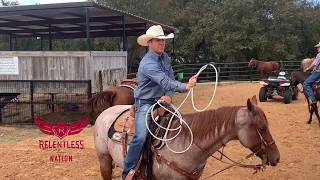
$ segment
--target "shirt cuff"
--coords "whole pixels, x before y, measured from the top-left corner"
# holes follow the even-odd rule
[[[187,83],[181,83],[179,86],[179,91],[182,92],[186,92],[187,90],[186,89]]]
[[[173,91],[166,91],[165,94],[165,96],[168,96],[172,98],[172,97],[174,93]]]

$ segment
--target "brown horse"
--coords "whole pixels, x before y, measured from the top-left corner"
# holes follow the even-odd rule
[[[134,103],[134,90],[137,86],[137,81],[135,80],[127,79],[129,80],[124,80],[119,86],[115,87],[113,87],[105,91],[100,92],[96,94],[89,99],[86,104],[87,111],[89,114],[91,118],[90,124],[94,126],[96,118],[106,109],[115,105],[133,105]]]
[[[263,78],[263,74],[266,73],[271,73],[276,74],[279,70],[279,65],[278,63],[274,61],[266,62],[260,61],[253,58],[252,58],[249,63],[248,67],[257,67],[257,72],[260,73],[260,77],[261,79]]]
[[[296,70],[291,73],[290,83],[290,87],[291,85],[292,89],[297,88],[297,86],[299,83],[303,86],[304,81],[310,76],[310,72],[304,72],[301,70]],[[303,92],[307,101],[308,105],[308,110],[310,114],[309,119],[306,123],[311,124],[312,120],[313,113],[315,113],[319,122],[319,128],[320,126],[320,117],[318,112],[318,108],[317,104],[311,104],[313,105],[309,106],[310,101],[307,94],[306,93],[304,89]],[[315,82],[312,86],[312,88],[313,90],[317,101],[320,101],[320,82]]]
[[[267,165],[276,166],[280,158],[280,153],[270,133],[267,119],[262,109],[257,106],[257,100],[255,96],[246,102],[247,106],[243,106],[223,107],[216,110],[210,110],[182,115],[183,119],[190,128],[193,135],[193,142],[189,149],[183,153],[175,153],[168,149],[168,145],[175,151],[180,151],[186,149],[191,142],[190,133],[184,123],[181,132],[175,139],[170,141],[159,149],[153,149],[152,162],[152,175],[154,179],[161,180],[165,180],[172,179],[176,180],[199,179],[202,174],[209,157],[230,141],[235,140],[239,140],[244,147],[248,148]],[[112,160],[122,169],[124,160],[123,151],[123,144],[116,140],[111,139],[106,135],[112,125],[118,118],[119,114],[123,113],[122,116],[129,117],[129,112],[124,112],[132,106],[126,105],[119,105],[109,108],[100,114],[94,127],[94,137],[95,147],[99,161],[101,174],[104,180],[111,180],[112,168]],[[180,125],[180,121],[173,121],[171,125],[172,130]],[[244,165],[236,162],[235,165],[243,167],[257,167],[253,165]],[[178,133],[170,131],[167,136],[168,139],[174,136]],[[127,140],[127,144],[130,144],[131,135]],[[135,128],[131,125],[130,129]],[[147,164],[141,165],[143,167]],[[142,174],[144,174],[143,168]]]

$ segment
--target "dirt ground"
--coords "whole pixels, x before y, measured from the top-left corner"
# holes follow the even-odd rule
[[[79,180],[77,179],[93,180],[102,179],[99,170],[99,165],[94,147],[93,136],[93,129],[90,125],[80,133],[63,139],[64,140],[84,140],[84,149],[49,149],[43,150],[39,148],[39,140],[60,140],[56,137],[50,136],[42,134],[36,127],[4,126],[0,126],[0,155],[1,159],[0,168],[0,179],[10,180],[13,179],[46,179]],[[207,179],[219,179],[224,180],[243,179],[247,180],[256,179],[306,179],[311,180],[320,179],[320,130],[315,116],[311,125],[306,123],[308,117],[307,104],[301,93],[298,100],[294,101],[290,104],[284,104],[281,97],[258,104],[265,112],[269,122],[271,131],[281,155],[280,163],[275,167],[268,166],[264,172],[259,172],[253,175],[253,170],[238,167],[234,167]],[[260,84],[256,83],[232,83],[218,86],[215,98],[209,108],[217,108],[222,106],[239,105],[246,105],[246,100],[254,95],[258,95]],[[210,101],[214,88],[214,84],[199,84],[194,90],[195,100],[195,104],[198,109],[204,108]],[[224,151],[231,158],[235,160],[240,160],[245,158],[251,152],[236,141],[228,143]],[[229,166],[209,157],[202,179],[205,178],[227,166]],[[49,161],[49,155],[60,154],[73,155],[73,162],[53,163]],[[190,96],[181,109],[183,113],[194,112],[191,102]],[[172,101],[178,106],[187,94],[182,94],[176,93]],[[244,161],[244,163],[251,164],[259,162],[257,156]],[[114,175],[114,179],[119,179],[121,169],[116,169]],[[219,157],[216,152],[215,157]]]

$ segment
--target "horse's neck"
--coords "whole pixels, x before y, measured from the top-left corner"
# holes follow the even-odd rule
[[[261,61],[257,60],[255,60],[255,65],[258,66],[262,63]]]
[[[237,133],[235,129],[236,125],[235,124],[235,119],[232,119],[227,122],[215,123],[213,122],[221,120],[219,119],[210,119],[212,122],[214,134],[209,135],[205,138],[197,138],[197,134],[195,128],[192,124],[192,120],[187,117],[184,119],[191,128],[191,130],[195,130],[193,136],[194,134],[193,144],[188,151],[181,154],[175,154],[170,151],[166,146],[162,152],[169,155],[169,159],[173,159],[174,161],[190,171],[196,170],[202,167],[206,162],[209,157],[215,152],[220,149],[223,145],[228,143],[230,140],[237,139]],[[190,132],[182,132],[177,138],[167,143],[171,149],[178,151],[184,150],[189,146],[190,140]],[[168,138],[174,136],[178,132],[171,132]],[[203,122],[208,126],[210,124]],[[198,119],[196,120],[200,121],[203,119]],[[184,125],[183,128],[187,128]],[[185,163],[186,161],[191,163]],[[200,113],[205,113],[204,111]]]

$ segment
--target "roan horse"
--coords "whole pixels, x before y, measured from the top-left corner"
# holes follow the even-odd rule
[[[165,180],[172,179],[176,180],[199,179],[202,174],[208,158],[215,152],[232,140],[239,140],[244,147],[249,148],[252,152],[263,160],[267,165],[276,166],[280,158],[280,154],[269,130],[267,119],[262,109],[257,106],[257,100],[255,96],[247,100],[247,106],[222,107],[216,110],[210,110],[182,115],[183,119],[190,127],[193,134],[193,143],[186,152],[177,154],[170,151],[166,145],[156,151],[153,147],[152,168],[152,175],[155,180]],[[123,112],[131,107],[130,105],[118,105],[109,108],[100,114],[96,121],[94,129],[94,137],[95,147],[99,161],[101,174],[104,180],[111,180],[112,168],[112,160],[122,169],[124,159],[121,142],[111,139],[107,135],[109,129],[116,120],[119,115],[129,117],[129,112]],[[186,148],[190,143],[190,133],[186,128],[186,126],[182,126],[181,133],[174,139],[166,143],[176,151],[180,151]],[[173,120],[171,128],[176,128],[181,122]],[[168,132],[167,138],[171,138],[177,134],[176,132]],[[144,169],[141,169],[141,174],[144,174]]]
[[[105,91],[102,91],[96,94],[89,99],[86,103],[87,112],[88,112],[91,118],[91,125],[94,125],[95,123],[96,118],[106,109],[115,105],[133,105],[134,103],[134,90],[137,86],[137,81],[133,79],[128,79],[123,81],[122,81],[120,85],[115,87],[113,87]]]
[[[290,84],[293,90],[299,83],[303,86],[304,81],[310,76],[310,72],[304,72],[301,70],[296,70],[291,73]],[[311,124],[312,120],[313,113],[315,113],[319,122],[319,128],[320,126],[320,117],[318,112],[318,108],[317,104],[311,104],[313,105],[309,106],[310,101],[307,94],[306,93],[304,89],[303,92],[307,101],[308,105],[308,110],[310,114],[309,119],[306,123]],[[320,82],[318,81],[314,83],[313,82],[312,88],[315,95],[317,101],[320,101]]]
[[[279,70],[279,65],[278,63],[274,61],[266,62],[260,61],[253,58],[249,61],[248,67],[252,67],[252,66],[257,68],[257,72],[261,73],[260,74],[260,78],[262,79],[263,78],[263,74],[266,73],[272,73],[276,74]]]

